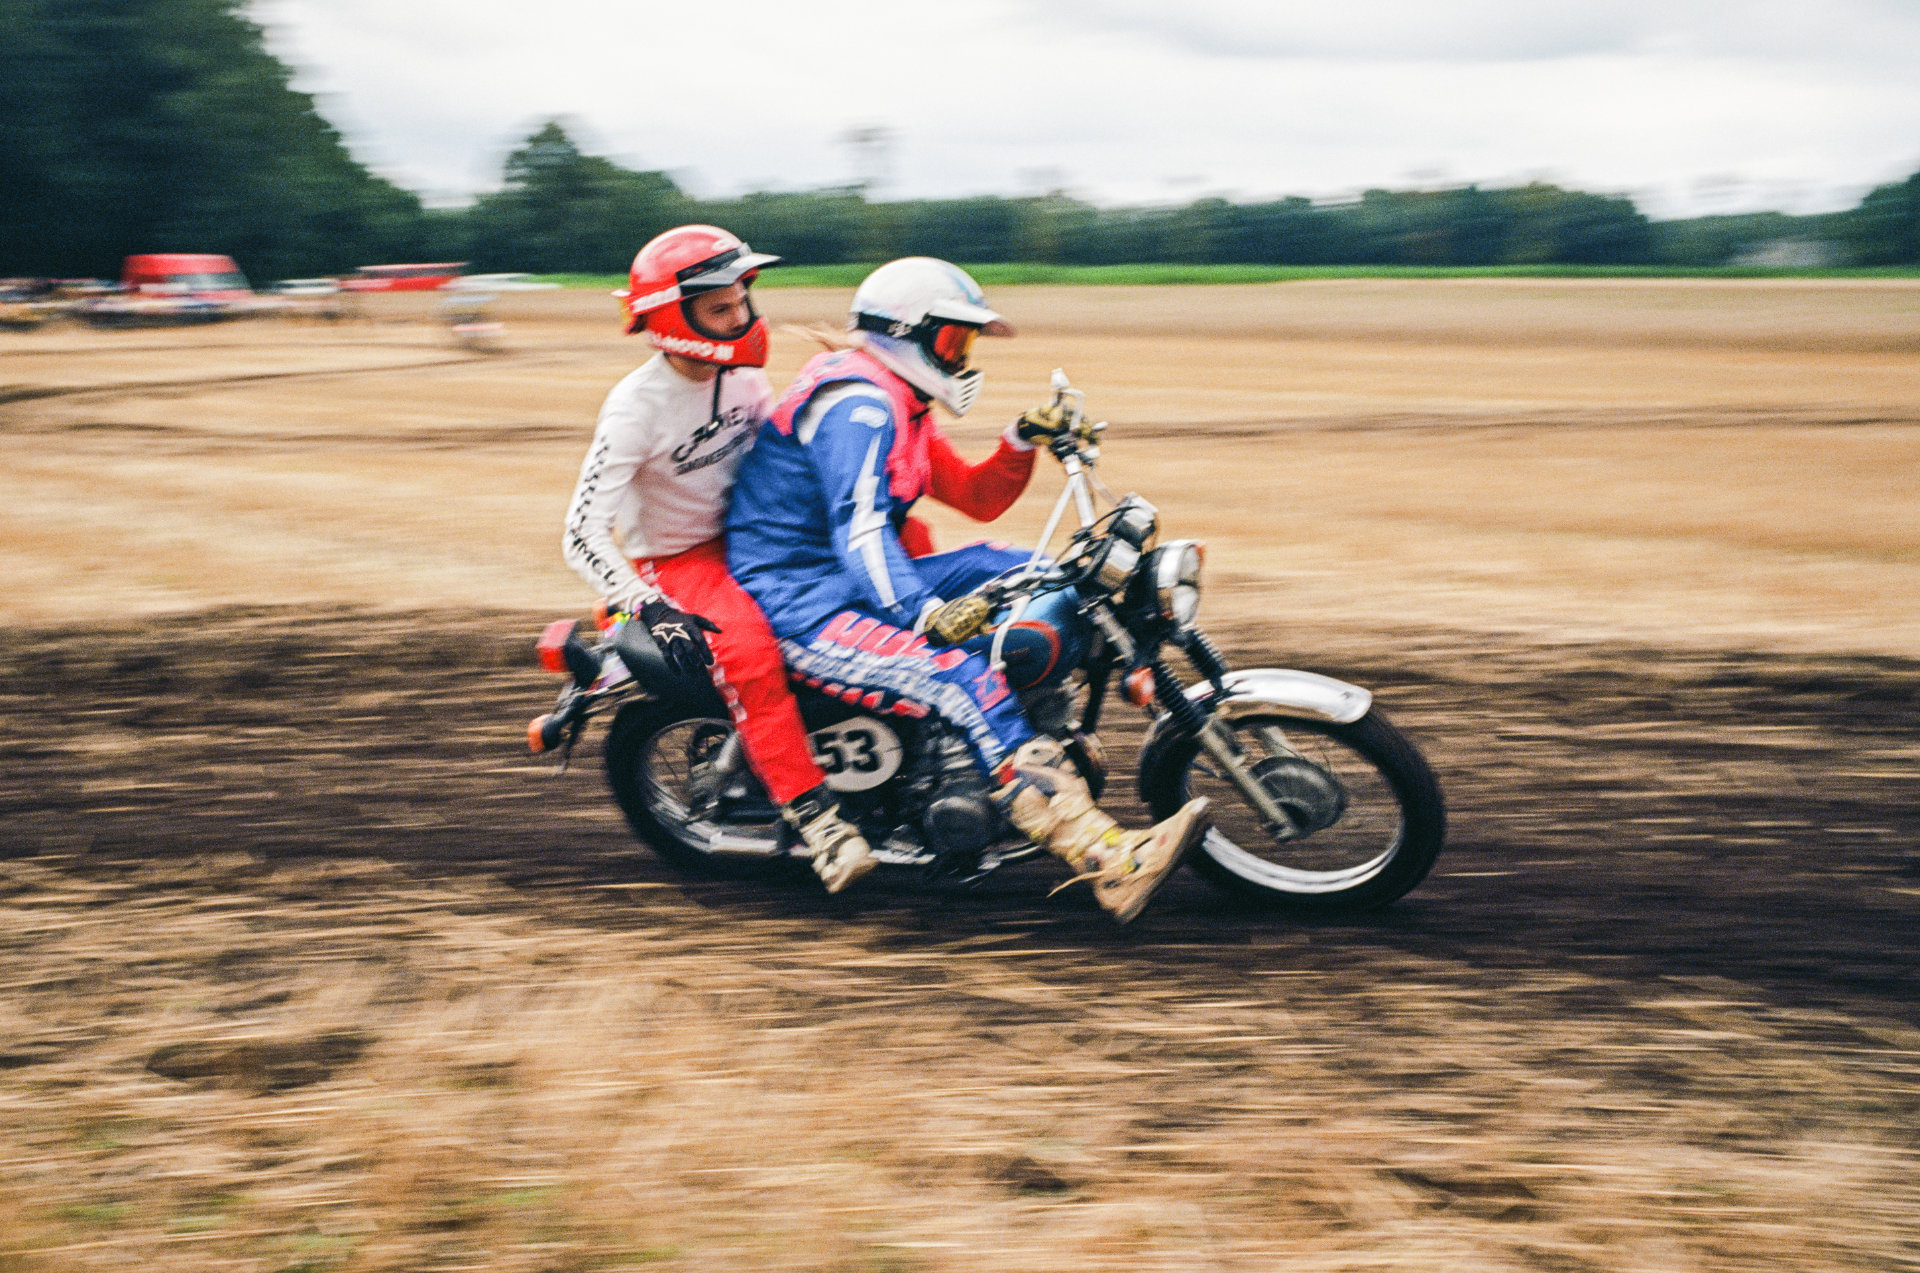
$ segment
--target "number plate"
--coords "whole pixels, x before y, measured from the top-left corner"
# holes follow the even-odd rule
[[[809,737],[814,759],[826,775],[827,786],[837,792],[865,791],[881,785],[898,771],[903,757],[903,749],[899,737],[887,724],[876,718],[858,716],[815,731]]]

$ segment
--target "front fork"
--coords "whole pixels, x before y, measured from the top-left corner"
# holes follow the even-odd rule
[[[1260,817],[1268,833],[1281,841],[1299,836],[1301,827],[1254,772],[1245,750],[1229,725],[1210,708],[1205,711],[1185,694],[1185,687],[1155,647],[1142,664],[1151,675],[1154,693],[1153,700],[1178,728],[1195,737],[1198,744]],[[1214,687],[1213,703],[1224,701],[1226,667],[1217,649],[1202,631],[1188,628],[1176,638],[1194,666]],[[1125,634],[1116,621],[1107,616],[1113,630]]]
[[[1225,775],[1259,814],[1269,834],[1280,840],[1294,839],[1299,833],[1299,827],[1285,809],[1278,803],[1247,762],[1245,750],[1226,723],[1217,716],[1210,716],[1198,736],[1199,745],[1221,768]]]

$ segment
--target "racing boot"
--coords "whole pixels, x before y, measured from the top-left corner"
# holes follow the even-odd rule
[[[823,786],[802,794],[781,808],[782,815],[810,851],[813,867],[830,894],[839,892],[872,870],[876,862],[867,843],[856,828],[840,816],[837,804]]]
[[[1004,784],[997,798],[1010,823],[1075,869],[1075,879],[1090,879],[1097,901],[1122,925],[1135,918],[1209,826],[1204,798],[1192,800],[1171,817],[1147,830],[1126,831],[1094,804],[1088,785],[1056,740],[1043,736],[1022,744],[1002,769]]]

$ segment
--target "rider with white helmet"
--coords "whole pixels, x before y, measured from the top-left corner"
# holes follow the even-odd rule
[[[1035,734],[1007,683],[982,651],[958,644],[979,631],[982,603],[967,594],[989,579],[1025,562],[1027,553],[983,543],[936,555],[908,512],[923,494],[985,522],[1007,511],[1031,479],[1034,449],[1065,427],[1057,408],[1035,409],[1008,426],[994,455],[973,465],[958,456],[929,410],[936,400],[958,417],[974,403],[982,374],[969,361],[978,336],[1012,336],[1013,326],[989,306],[978,284],[957,266],[930,258],[908,258],[879,267],[855,292],[849,324],[857,345],[812,358],[783,396],[742,465],[728,518],[729,559],[734,575],[764,610],[790,666],[808,683],[867,709],[918,718],[936,714],[966,738],[982,770],[998,782],[1001,805],[1012,823],[1093,881],[1098,901],[1123,922],[1133,917],[1205,828],[1203,801],[1149,830],[1127,832],[1094,806],[1085,781],[1053,739]]]

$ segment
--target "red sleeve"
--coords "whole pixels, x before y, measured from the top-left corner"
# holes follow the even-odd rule
[[[907,516],[898,531],[899,542],[909,558],[915,559],[932,554],[935,550],[931,529],[928,524],[916,517]]]
[[[1036,451],[1016,449],[1003,438],[997,450],[983,462],[970,465],[960,457],[942,431],[935,430],[929,440],[930,493],[938,501],[980,522],[992,521],[1007,511],[1024,491],[1031,478]]]

